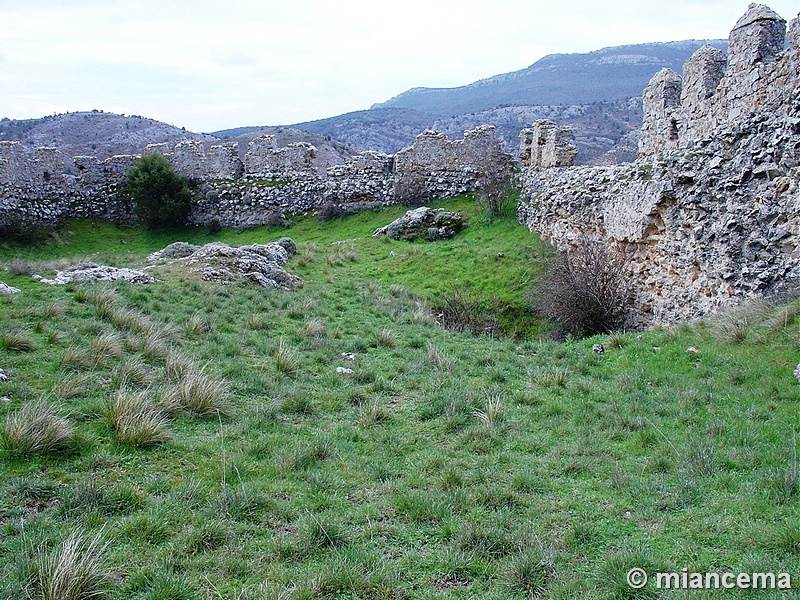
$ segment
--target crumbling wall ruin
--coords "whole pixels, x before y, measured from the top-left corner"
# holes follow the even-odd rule
[[[638,159],[634,163],[610,167],[524,168],[519,220],[560,248],[567,249],[586,234],[626,251],[631,278],[638,289],[630,325],[664,323],[704,316],[753,296],[762,296],[796,288],[800,282],[800,88],[799,19],[789,23],[789,47],[784,49],[785,21],[766,6],[751,4],[730,35],[729,56],[711,47],[700,48],[684,66],[682,77],[666,69],[655,75],[644,92],[644,120]]]
[[[443,135],[429,130],[419,135],[414,144],[393,156],[370,152],[354,156],[350,162],[319,172],[314,164],[315,147],[302,141],[279,149],[272,136],[261,136],[252,140],[242,161],[236,142],[211,146],[207,152],[200,141],[182,141],[172,148],[167,144],[148,145],[144,152],[161,154],[169,160],[177,172],[194,180],[194,204],[190,219],[198,225],[216,220],[223,226],[245,227],[282,222],[285,216],[316,210],[329,201],[347,210],[405,202],[418,203],[477,190],[488,165],[511,169],[511,157],[503,152],[493,127],[486,126],[465,132],[463,140],[450,141]],[[70,174],[57,148],[40,148],[28,155],[19,142],[0,142],[0,217],[22,211],[29,220],[53,223],[68,217],[95,217],[123,221],[131,218],[131,208],[124,195],[125,172],[135,163],[137,156],[117,156],[101,161],[94,157],[83,156],[74,158],[75,175]]]

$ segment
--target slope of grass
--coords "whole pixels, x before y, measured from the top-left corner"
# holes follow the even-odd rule
[[[293,229],[222,233],[224,239],[243,244],[291,235],[300,248],[287,267],[306,279],[294,293],[213,284],[166,272],[157,285],[71,285],[53,288],[21,277],[6,278],[24,292],[0,299],[2,328],[32,342],[26,351],[0,349],[0,365],[10,377],[0,387],[2,422],[28,404],[45,397],[75,429],[69,454],[4,452],[0,458],[0,598],[37,597],[41,556],[56,556],[66,540],[102,534],[107,546],[101,566],[112,599],[423,598],[658,598],[652,586],[636,593],[624,584],[627,570],[787,571],[800,578],[798,441],[800,388],[791,373],[798,360],[798,304],[762,308],[756,317],[556,344],[545,340],[494,339],[444,331],[426,313],[420,298],[448,291],[456,280],[483,295],[519,303],[541,247],[536,238],[509,222],[484,223],[476,212],[462,237],[432,246],[371,239],[371,230],[403,211],[391,209],[328,222],[300,221]],[[107,404],[122,390],[159,407],[170,407],[185,378],[200,372],[224,394],[224,411],[166,410],[169,436],[142,447],[121,441],[106,416]],[[184,231],[174,237],[75,222],[75,234],[61,248],[4,251],[3,257],[39,261],[98,253],[99,261],[131,265],[172,240],[203,242],[205,233]],[[446,205],[470,211],[468,200],[455,200]],[[593,343],[604,343],[606,354],[591,353]],[[752,593],[731,591],[725,597],[752,598]],[[123,234],[129,242],[115,247],[109,241]]]

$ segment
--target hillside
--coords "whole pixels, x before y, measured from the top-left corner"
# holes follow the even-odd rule
[[[281,127],[246,127],[209,134],[198,134],[149,118],[96,111],[60,114],[36,119],[21,120],[1,119],[0,124],[0,141],[19,141],[28,148],[47,146],[58,147],[65,158],[84,155],[96,156],[102,159],[121,154],[139,154],[148,144],[165,143],[172,145],[184,140],[195,140],[203,142],[207,149],[214,144],[233,141],[239,143],[240,154],[244,156],[249,142],[258,135],[274,135],[279,146],[301,141],[313,144],[318,149],[316,161],[321,168],[344,162],[355,152],[344,144],[334,140],[328,140],[311,132]]]
[[[374,104],[372,108],[408,108],[443,117],[449,117],[507,106],[571,105],[591,104],[595,102],[621,100],[639,96],[653,74],[664,66],[680,72],[684,63],[696,49],[707,43],[726,50],[727,42],[723,40],[689,40],[679,42],[642,44],[611,47],[584,54],[559,54],[546,56],[525,69],[492,77],[456,88],[413,88],[383,103]]]
[[[797,573],[800,532],[797,433],[800,387],[792,375],[800,339],[800,306],[754,305],[710,323],[556,343],[540,338],[513,340],[444,330],[430,308],[436,296],[469,282],[471,291],[497,302],[520,303],[543,263],[544,245],[510,216],[488,223],[472,200],[456,199],[441,204],[471,217],[462,235],[432,245],[371,237],[372,230],[404,212],[399,206],[320,223],[311,217],[285,229],[224,230],[218,238],[236,244],[265,243],[289,234],[299,248],[286,267],[306,282],[293,292],[201,281],[199,273],[156,271],[159,283],[48,286],[23,274],[2,273],[2,279],[23,291],[0,300],[0,365],[8,379],[0,382],[0,519],[4,523],[0,553],[0,598],[65,598],[40,592],[49,582],[47,562],[65,556],[63,541],[100,538],[93,553],[79,546],[82,569],[107,581],[108,600],[310,599],[627,599],[660,597],[654,583],[636,592],[625,583],[628,570],[753,573]],[[139,267],[147,254],[179,239],[199,244],[215,240],[201,227],[159,233],[76,220],[59,231],[58,245],[0,248],[0,258],[11,272],[41,272],[87,259]],[[26,407],[45,406],[66,436],[65,451],[24,451]],[[752,598],[752,592],[731,590],[730,598]],[[177,410],[175,398],[193,402]]]

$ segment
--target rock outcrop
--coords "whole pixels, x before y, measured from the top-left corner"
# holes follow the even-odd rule
[[[136,284],[151,284],[156,283],[156,279],[143,271],[129,268],[120,268],[92,263],[80,263],[62,271],[58,271],[52,279],[40,278],[40,282],[52,285],[63,285],[74,281],[78,282],[91,281],[125,281]]]
[[[654,76],[644,93],[644,117],[638,159],[632,164],[607,167],[524,168],[519,219],[559,248],[568,248],[585,234],[625,250],[629,260],[630,275],[638,290],[630,325],[673,322],[702,316],[752,297],[773,294],[800,285],[800,103],[798,18],[790,22],[790,47],[783,49],[785,21],[765,6],[752,4],[730,34],[730,56],[710,47],[699,48],[685,65],[682,77],[665,69]]]
[[[246,281],[263,287],[290,290],[303,283],[301,278],[286,271],[283,266],[288,261],[289,255],[283,245],[277,243],[239,247],[217,242],[212,242],[201,247],[188,256],[177,260],[173,263],[194,273],[199,273],[203,280],[228,284],[240,281]]]
[[[464,226],[463,218],[460,213],[426,207],[420,207],[407,211],[405,215],[385,226],[375,230],[372,236],[386,235],[392,239],[411,241],[421,239],[432,241],[454,237]]]

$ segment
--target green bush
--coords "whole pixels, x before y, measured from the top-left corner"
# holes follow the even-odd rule
[[[176,173],[167,159],[160,154],[144,154],[126,174],[126,190],[134,205],[134,212],[148,228],[155,228],[183,223],[189,214],[191,198],[188,179]]]

